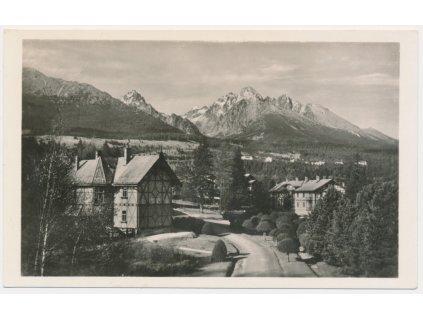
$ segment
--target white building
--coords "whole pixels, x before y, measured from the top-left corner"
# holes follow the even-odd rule
[[[271,163],[273,161],[272,157],[266,157],[264,161],[266,163]]]

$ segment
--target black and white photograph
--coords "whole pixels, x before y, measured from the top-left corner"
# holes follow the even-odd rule
[[[305,278],[310,279],[341,278],[399,278],[399,214],[400,147],[406,140],[400,140],[400,92],[401,46],[398,41],[241,41],[223,40],[54,39],[32,38],[22,40],[21,74],[20,173],[20,212],[15,213],[20,229],[19,272],[22,277],[91,277],[224,278],[229,286],[236,278]]]

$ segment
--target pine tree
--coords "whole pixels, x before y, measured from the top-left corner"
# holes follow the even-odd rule
[[[192,179],[190,180],[192,188],[195,193],[196,199],[200,206],[201,212],[203,212],[203,206],[207,200],[211,200],[214,195],[214,176],[212,173],[213,170],[212,155],[209,149],[207,141],[203,140],[196,149],[194,153],[193,164],[193,172]]]
[[[330,187],[327,192],[325,196],[317,202],[316,206],[310,214],[307,220],[307,231],[310,236],[310,244],[309,249],[310,253],[315,255],[324,256],[326,242],[325,238],[331,226],[333,218],[334,211],[335,211],[341,199],[342,194],[337,191],[332,187]]]
[[[398,275],[398,184],[395,180],[389,182],[375,183],[366,187],[358,193],[356,203],[359,210],[356,222],[355,232],[353,234],[356,248],[359,250],[359,267],[363,275],[369,277],[393,277]]]
[[[231,146],[227,143],[222,143],[219,147],[215,159],[214,172],[216,179],[216,184],[218,188],[220,200],[219,207],[220,211],[228,209],[230,204],[231,198],[230,192],[231,178],[231,167],[232,159],[230,154],[232,150]]]
[[[353,223],[357,213],[356,206],[347,198],[343,197],[338,203],[337,207],[334,209],[332,221],[324,240],[325,240],[323,256],[329,263],[339,266],[345,266],[350,267],[354,265],[354,261],[356,254],[351,238],[352,234]]]
[[[248,183],[245,177],[245,171],[242,159],[241,158],[241,152],[239,148],[234,151],[233,158],[231,169],[231,176],[232,178],[230,188],[230,195],[231,197],[229,201],[229,207],[233,209],[238,209],[245,205],[249,204],[249,198]]]

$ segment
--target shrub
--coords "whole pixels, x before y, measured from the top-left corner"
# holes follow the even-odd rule
[[[284,224],[289,226],[291,229],[292,231],[293,225],[292,227],[292,222],[290,221],[285,221],[287,220],[283,217],[281,217],[277,219],[275,223],[276,223],[276,227],[279,228],[280,228],[280,226]]]
[[[282,233],[287,233],[291,235],[292,236],[294,236],[294,232],[293,228],[290,224],[282,222],[278,222],[277,221],[276,226]]]
[[[272,221],[272,219],[269,215],[265,214],[267,215],[263,215],[261,218],[261,221]]]
[[[268,233],[272,230],[274,229],[274,224],[269,220],[264,220],[262,219],[256,228],[256,231],[260,233]]]
[[[257,233],[256,232],[256,228],[253,224],[251,220],[252,219],[246,219],[242,224],[242,226],[246,233],[253,234]]]
[[[282,213],[277,219],[276,221],[282,223],[286,223],[291,224],[292,220],[292,217],[287,213]]]
[[[202,235],[203,234],[210,235],[215,235],[214,231],[213,226],[211,223],[207,222],[205,222],[201,230]]]
[[[195,232],[196,234],[200,234],[203,226],[205,222],[204,221],[204,220],[188,216],[177,216],[173,217],[173,225],[178,228],[182,230],[191,231]]]
[[[276,228],[273,228],[269,233],[268,235],[273,237],[277,236],[280,232],[281,231]]]
[[[253,223],[254,228],[255,227],[259,224],[260,220],[261,219],[257,216],[253,216],[250,218],[252,225]]]
[[[298,226],[296,233],[298,238],[303,234],[306,233],[306,222],[301,222]],[[303,246],[305,247],[304,244]]]
[[[216,243],[212,251],[211,260],[213,262],[221,262],[225,260],[226,259],[227,249],[225,244],[222,239],[221,241],[220,238]]]
[[[277,219],[282,216],[286,214],[287,213],[281,212],[272,212],[270,213],[270,217],[275,223]]]
[[[289,238],[293,239],[292,238],[288,233],[281,233],[277,235],[275,240],[278,242],[279,242],[285,239]]]
[[[298,238],[301,246],[305,248],[306,251],[308,251],[309,241],[309,235],[307,233],[303,233],[299,235]]]
[[[297,253],[298,251],[299,245],[297,241],[291,238],[286,238],[281,241],[278,242],[277,247],[279,251],[289,254],[290,253]]]

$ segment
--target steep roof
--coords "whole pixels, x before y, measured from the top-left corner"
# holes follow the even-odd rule
[[[321,179],[317,180],[309,180],[306,182],[304,182],[302,186],[295,190],[295,192],[312,192],[316,191],[324,186],[329,185],[327,184],[333,183],[333,179]]]
[[[79,186],[87,186],[104,185],[111,184],[112,180],[113,174],[111,170],[99,155],[96,159],[85,160],[81,160],[78,168],[74,176],[75,184]]]
[[[135,185],[141,182],[142,180],[153,167],[157,163],[161,162],[163,166],[170,174],[173,180],[178,181],[178,180],[172,169],[169,166],[163,156],[159,155],[136,155],[126,164],[124,156],[118,159],[113,185]]]

